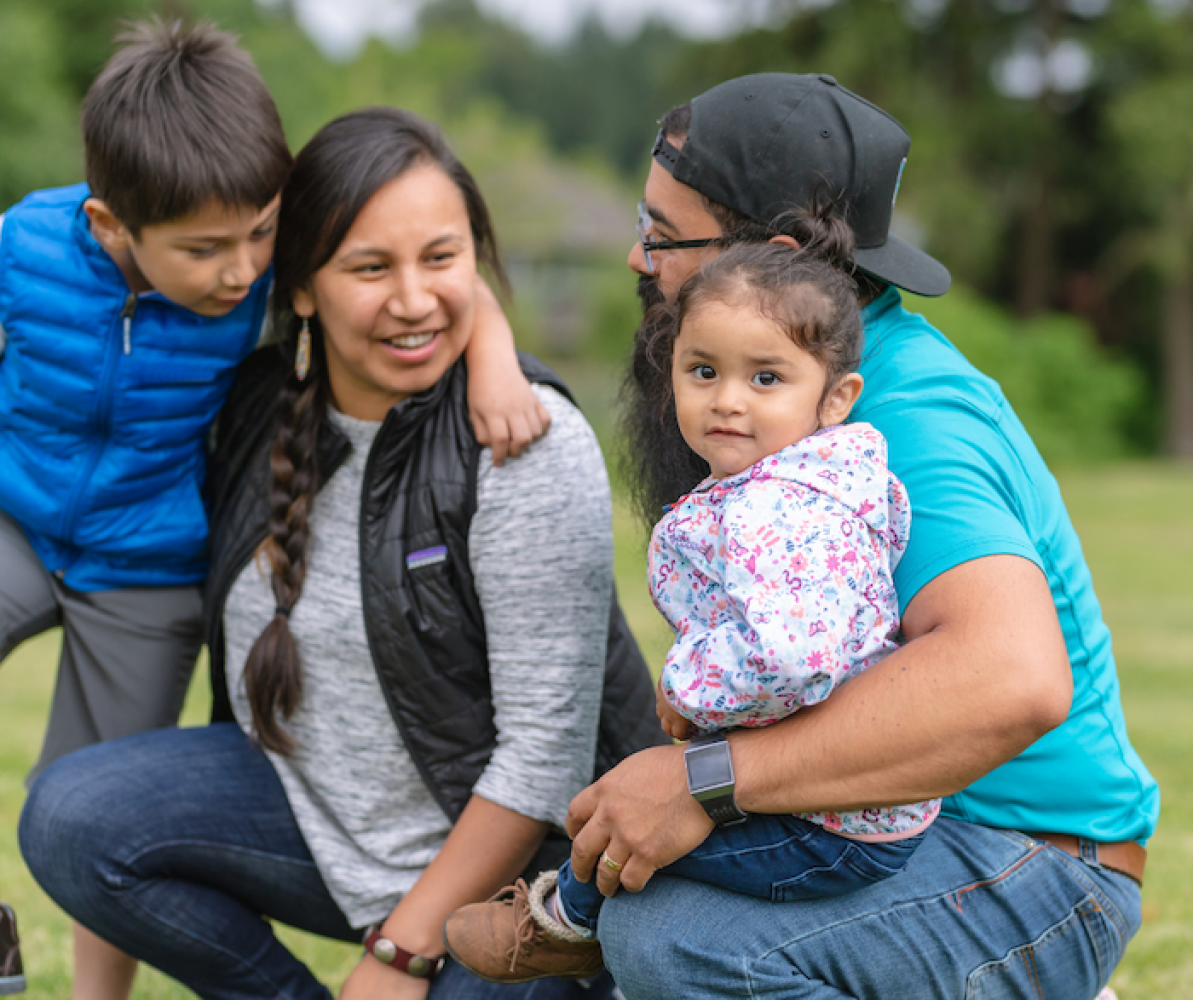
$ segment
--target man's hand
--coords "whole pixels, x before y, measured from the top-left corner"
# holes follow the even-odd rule
[[[665,694],[661,678],[656,688],[656,712],[664,732],[673,739],[683,741],[688,740],[692,734],[692,724],[672,707]]]
[[[640,891],[657,870],[687,855],[704,841],[714,828],[712,821],[688,791],[681,746],[649,748],[627,758],[572,800],[567,817],[567,832],[573,839],[572,868],[578,879],[588,881],[595,873],[598,889],[607,897],[614,895],[619,884],[632,892]],[[618,872],[599,862],[603,853],[622,866]]]
[[[339,1000],[423,1000],[427,997],[429,985],[427,980],[413,977],[386,965],[367,953],[346,980],[339,994]]]

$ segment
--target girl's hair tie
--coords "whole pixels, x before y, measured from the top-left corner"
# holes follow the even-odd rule
[[[282,616],[288,620],[291,613],[291,608],[284,607],[279,604],[275,608],[275,616]]]

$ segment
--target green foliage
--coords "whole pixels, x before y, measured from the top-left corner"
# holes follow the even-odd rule
[[[1020,320],[964,288],[955,287],[940,300],[906,296],[907,308],[921,313],[954,343],[975,367],[998,382],[1048,464],[1062,464],[1119,457],[1134,450],[1130,429],[1146,399],[1140,374],[1130,362],[1109,357],[1097,347],[1090,327],[1075,317],[1050,313],[1028,320]]]
[[[1159,271],[1167,276],[1182,276],[1188,272],[1193,253],[1190,241],[1193,236],[1193,76],[1187,70],[1181,73],[1168,75],[1141,84],[1122,96],[1111,109],[1110,121],[1114,135],[1126,153],[1132,180],[1149,212],[1138,228],[1146,230],[1146,237],[1140,241],[1137,230],[1128,232],[1128,238]],[[1130,246],[1125,240],[1119,246]]]
[[[635,290],[636,284],[634,277],[627,269],[624,260],[610,260],[592,268],[587,289],[589,307],[586,312],[589,318],[584,340],[587,351],[596,357],[613,362],[623,361],[629,354],[632,337],[642,317],[642,307]]]
[[[649,24],[634,37],[618,38],[594,19],[560,47],[546,47],[479,10],[475,0],[433,0],[424,9],[417,38],[397,49],[374,41],[346,64],[328,60],[295,23],[290,2],[266,8],[243,0],[3,0],[0,17],[0,209],[34,188],[81,179],[77,102],[110,50],[121,20],[150,13],[212,19],[240,35],[274,94],[294,149],[334,116],[371,103],[405,106],[441,123],[489,198],[507,254],[529,283],[519,289],[518,332],[540,350],[619,357],[638,318],[632,279],[623,276],[619,259],[633,230],[632,208],[657,118],[668,108],[733,75],[762,71],[829,72],[903,121],[915,139],[895,220],[949,266],[958,281],[994,301],[1014,303],[1023,314],[1062,308],[1088,319],[1102,341],[1130,354],[1153,385],[1160,382],[1158,311],[1139,289],[1178,258],[1168,248],[1183,241],[1193,204],[1187,185],[1193,94],[1193,13],[1159,14],[1152,0],[1115,0],[1105,13],[1079,17],[1043,0],[1011,5],[985,0],[930,9],[911,0],[851,0],[793,6],[786,23],[715,42],[690,42],[665,27]],[[1096,74],[1084,92],[1022,101],[1001,95],[991,80],[999,59],[1024,40],[1077,40],[1096,56]],[[1155,427],[1158,391],[1112,404],[1091,426],[1118,428],[1092,439],[1120,440],[1126,410],[1136,428]],[[1063,345],[1075,357],[1098,360],[1088,335],[1042,319],[1030,328],[1034,354]],[[1016,402],[1042,440],[1050,436],[1052,420],[1033,421],[1029,413],[1056,415],[1036,388]],[[1063,458],[1114,451],[1122,445],[1055,444],[1044,449]],[[1032,380],[1020,372],[1004,373],[1013,396]],[[1056,403],[1070,427],[1084,403]]]
[[[81,149],[77,134],[75,105],[59,53],[62,34],[58,22],[39,4],[8,1],[0,7],[0,65],[4,82],[0,82],[0,212],[34,189],[69,183],[82,179]]]

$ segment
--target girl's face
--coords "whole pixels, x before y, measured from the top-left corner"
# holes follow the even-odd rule
[[[844,421],[861,390],[862,380],[856,373],[845,376],[824,399],[826,370],[814,356],[796,345],[782,328],[751,306],[713,301],[704,302],[686,316],[673,348],[672,377],[679,427],[688,445],[709,463],[712,476],[721,479],[737,474],[766,457],[810,435],[819,428]]]
[[[379,422],[396,403],[435,384],[464,351],[473,326],[477,275],[474,243],[465,201],[456,184],[435,164],[417,165],[384,186],[367,202],[332,257],[294,297],[294,310],[301,316],[318,315],[323,328],[329,380],[336,405],[345,415]]]

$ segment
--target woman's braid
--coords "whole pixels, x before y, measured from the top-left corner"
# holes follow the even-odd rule
[[[325,409],[325,380],[321,372],[313,372],[305,385],[292,377],[279,395],[277,427],[270,457],[271,476],[269,534],[260,551],[270,563],[272,586],[277,608],[273,618],[252,647],[244,669],[245,688],[252,712],[254,736],[264,748],[287,755],[295,746],[278,721],[291,716],[302,699],[302,674],[300,657],[289,623],[289,615],[301,595],[307,567],[306,557],[311,509],[318,486],[317,449],[318,431]]]

